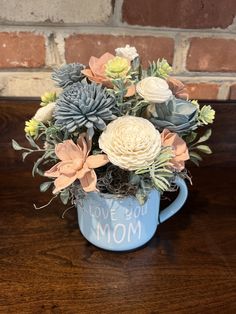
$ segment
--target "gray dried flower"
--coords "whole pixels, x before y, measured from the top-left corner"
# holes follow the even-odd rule
[[[84,75],[80,72],[86,67],[82,64],[78,63],[70,63],[72,64],[67,64],[56,70],[52,73],[52,79],[56,82],[59,87],[65,88],[77,82],[82,80],[84,77]]]
[[[54,113],[55,120],[56,120],[55,124],[60,126],[72,133],[76,131],[81,127],[85,127],[91,131],[94,128],[101,130],[105,129],[106,125],[105,121],[110,121],[116,118],[114,114],[117,110],[116,105],[115,98],[111,95],[100,85],[92,83],[93,84],[89,84],[85,82],[78,82],[65,89],[63,93],[59,96]]]

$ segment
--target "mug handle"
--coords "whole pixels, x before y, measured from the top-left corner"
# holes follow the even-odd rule
[[[184,204],[187,198],[188,194],[188,190],[187,186],[185,182],[182,178],[178,177],[176,177],[174,182],[179,188],[179,193],[176,199],[168,206],[163,210],[160,212],[159,217],[159,222],[161,223],[165,221],[172,216],[178,211],[179,211]]]

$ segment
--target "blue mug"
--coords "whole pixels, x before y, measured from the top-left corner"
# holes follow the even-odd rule
[[[188,194],[188,190],[184,180],[178,177],[174,180],[179,189],[179,193],[177,197],[168,207],[159,212],[160,202],[160,193],[155,189],[151,190],[147,200],[142,207],[134,196],[129,196],[122,198],[109,194],[94,192],[87,193],[85,197],[77,202],[78,219],[80,231],[89,242],[100,248],[112,251],[127,251],[135,249],[144,245],[152,238],[156,231],[158,225],[172,216],[182,207],[186,200]]]

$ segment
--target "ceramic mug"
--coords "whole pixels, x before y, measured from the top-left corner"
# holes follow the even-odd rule
[[[78,219],[80,231],[89,242],[100,248],[112,251],[126,251],[135,249],[142,246],[152,238],[156,231],[158,225],[172,216],[182,207],[186,200],[188,194],[188,190],[184,180],[178,177],[174,180],[179,189],[179,193],[177,197],[168,207],[159,212],[160,202],[160,193],[155,189],[151,190],[147,200],[142,207],[134,196],[129,196],[122,198],[109,194],[104,194],[96,192],[87,193],[85,198],[77,202]]]

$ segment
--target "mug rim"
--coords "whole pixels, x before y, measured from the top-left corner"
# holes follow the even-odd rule
[[[138,202],[138,199],[134,196],[136,195],[129,195],[123,196],[119,194],[114,194],[101,192],[97,191],[92,191],[94,192],[87,192],[86,195],[91,194],[95,194],[106,199],[116,198],[117,199],[126,199],[130,198],[134,199],[133,198],[137,200]],[[148,195],[153,191],[156,191],[159,195],[160,193],[160,191],[159,191],[154,187],[149,190]]]

